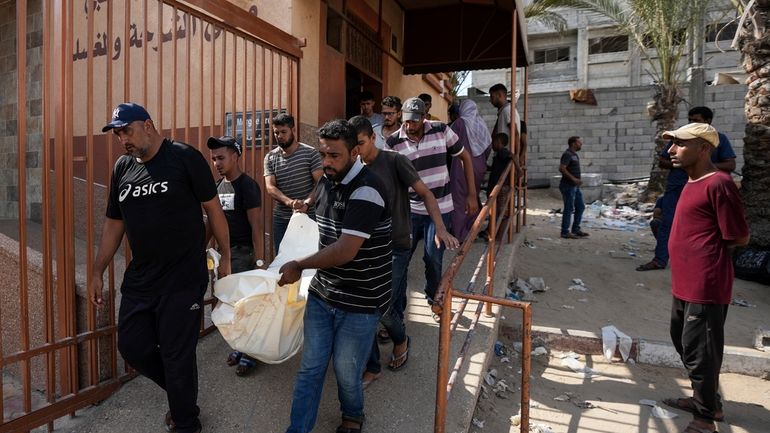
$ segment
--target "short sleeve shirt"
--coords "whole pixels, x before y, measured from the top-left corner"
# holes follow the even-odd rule
[[[571,149],[567,149],[562,155],[560,161],[560,165],[566,166],[567,171],[579,180],[581,177],[581,173],[580,166],[579,157],[576,152],[572,151]],[[562,176],[561,183],[564,184],[573,185],[572,181],[564,176]]]
[[[494,128],[493,134],[504,133],[510,137],[511,137],[511,133],[510,128],[512,118],[511,117],[511,102],[506,102],[502,107],[498,109],[497,118]]]
[[[409,159],[399,153],[388,150],[379,151],[376,159],[366,166],[381,179],[391,203],[392,233],[393,249],[411,249],[411,224],[409,194],[410,187],[421,179]]]
[[[312,192],[315,184],[312,173],[322,169],[321,161],[317,149],[300,142],[298,148],[290,155],[285,155],[280,147],[275,148],[264,157],[264,176],[275,176],[276,187],[285,195],[292,199],[306,199]],[[274,202],[273,217],[281,219],[290,219],[293,213],[292,209],[280,202]],[[312,208],[307,211],[312,213]]]
[[[383,312],[389,303],[391,290],[392,256],[390,206],[381,180],[358,160],[340,183],[335,183],[323,175],[316,191],[316,218],[319,229],[319,250],[330,246],[344,234],[365,238],[353,261],[338,266],[318,270],[311,283],[309,290],[311,294],[319,297],[335,308],[356,313],[370,313]]]
[[[112,175],[106,217],[113,219],[123,220],[132,254],[132,258],[126,269],[121,288],[123,294],[138,297],[149,298],[204,284],[208,281],[205,252],[205,229],[203,221],[201,203],[216,197],[216,186],[208,163],[198,150],[183,143],[164,140],[155,156],[144,164],[129,155],[121,156],[115,164]]]
[[[718,171],[686,184],[679,198],[668,244],[672,281],[672,293],[674,297],[691,303],[728,305],[731,301],[734,273],[731,255],[725,241],[746,237],[749,232],[742,201],[737,187],[729,174]]]
[[[387,139],[386,144],[388,148],[397,151],[405,156],[410,160],[417,171],[421,179],[431,191],[437,200],[440,212],[445,215],[453,210],[453,204],[449,187],[449,171],[447,167],[447,155],[458,156],[464,151],[457,134],[444,123],[425,120],[423,124],[424,132],[422,139],[418,142],[411,140],[407,135],[405,125]],[[429,215],[421,198],[415,193],[411,191],[410,196],[411,213]]]
[[[217,193],[228,223],[230,243],[231,246],[246,246],[250,247],[253,245],[252,232],[252,228],[249,222],[247,214],[248,210],[261,207],[261,193],[258,184],[249,176],[245,173],[243,173],[231,182],[222,177],[217,183]]]

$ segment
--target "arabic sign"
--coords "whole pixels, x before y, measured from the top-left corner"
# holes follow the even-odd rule
[[[174,40],[174,35],[177,41],[188,37],[194,37],[199,31],[203,31],[203,37],[206,42],[212,42],[219,38],[223,32],[221,28],[213,28],[211,23],[203,22],[198,18],[178,10],[175,17],[168,17],[172,22],[171,28],[160,36],[160,43],[166,43]],[[110,42],[108,32],[97,32],[94,44],[91,50],[92,57],[111,55],[112,60],[119,59],[126,41],[122,40],[121,36],[115,36],[114,40]],[[152,50],[157,52],[159,43],[155,33],[147,29],[140,31],[136,23],[131,23],[129,29],[127,47],[142,48],[146,42]],[[73,55],[73,62],[88,58],[88,48],[85,42],[81,43],[81,39],[77,38],[75,42],[75,51]],[[84,9],[87,20],[88,16],[88,5],[89,1],[93,2],[94,15],[102,10],[101,4],[110,0],[84,0]]]
[[[277,109],[253,112],[253,111],[246,112],[245,127],[246,135],[244,143],[244,112],[236,112],[235,119],[235,134],[233,134],[233,113],[229,112],[225,113],[225,135],[233,136],[239,142],[245,145],[246,148],[250,148],[253,137],[256,148],[262,146],[262,123],[264,123],[264,130],[267,137],[267,145],[272,148],[273,138],[270,128],[270,119],[281,113],[287,113],[287,109],[283,108],[279,110]],[[254,119],[256,115],[256,122]]]

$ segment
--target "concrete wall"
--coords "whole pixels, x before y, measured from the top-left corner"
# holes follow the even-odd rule
[[[571,102],[567,92],[554,92],[530,95],[528,131],[529,143],[529,171],[530,185],[546,183],[551,176],[558,175],[558,161],[566,146],[567,138],[572,135],[582,136],[584,144],[581,154],[581,165],[584,173],[602,173],[607,180],[622,180],[648,176],[653,160],[655,125],[651,123],[645,112],[645,108],[652,95],[650,88],[646,87],[597,89],[595,95],[599,105],[593,106]],[[737,156],[737,172],[741,171],[743,164],[744,98],[746,91],[746,85],[708,86],[705,93],[706,104],[715,112],[714,126],[729,137]],[[495,121],[496,109],[490,105],[486,96],[473,97],[491,130]],[[681,104],[677,127],[685,123],[689,106],[686,102]],[[523,108],[520,100],[519,111],[523,116]],[[686,87],[683,96],[687,97]]]

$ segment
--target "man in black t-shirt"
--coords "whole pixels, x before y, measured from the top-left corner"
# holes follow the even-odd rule
[[[582,216],[585,206],[580,188],[582,184],[579,158],[577,154],[582,148],[582,141],[580,137],[574,136],[568,138],[568,147],[562,155],[560,161],[559,170],[562,175],[559,188],[563,198],[563,216],[561,228],[561,237],[568,239],[575,239],[588,236],[588,234],[582,231],[580,227]],[[572,217],[574,211],[574,221]]]
[[[103,274],[126,234],[133,255],[126,268],[121,287],[122,296],[118,321],[118,349],[128,364],[166,390],[170,410],[165,417],[166,427],[182,433],[201,432],[197,403],[197,373],[196,348],[203,304],[203,297],[208,281],[205,246],[205,228],[201,209],[205,210],[214,238],[221,247],[222,261],[218,270],[220,277],[230,273],[230,255],[227,223],[219,203],[211,170],[202,154],[188,145],[160,137],[146,109],[136,104],[124,102],[114,110],[112,120],[103,128],[103,132],[112,131],[127,152],[116,161],[112,174],[108,204],[99,250],[94,261],[89,287],[89,299],[98,306],[103,306]]]
[[[240,170],[239,161],[242,151],[241,144],[230,136],[223,136],[219,138],[210,137],[207,142],[207,146],[211,151],[211,158],[218,173],[222,176],[216,183],[218,196],[228,222],[231,254],[231,272],[236,273],[248,271],[255,268],[255,254],[260,237],[258,226],[259,210],[261,203],[261,195],[259,185],[248,175]],[[232,366],[237,364],[236,375],[243,376],[256,366],[256,359],[237,351],[232,351],[227,359],[227,364]]]
[[[296,282],[304,269],[318,269],[310,285],[304,317],[304,346],[300,368],[296,378],[288,433],[308,432],[313,429],[329,360],[333,360],[343,421],[337,431],[360,431],[364,418],[364,400],[361,380],[381,313],[387,308],[391,293],[391,228],[390,205],[382,181],[358,160],[356,132],[346,120],[333,120],[319,130],[320,143],[319,148],[324,174],[316,189],[316,213],[319,230],[319,252],[299,260],[288,262],[281,267],[279,285]]]

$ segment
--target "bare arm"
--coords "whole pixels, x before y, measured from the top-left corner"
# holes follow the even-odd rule
[[[90,284],[89,285],[89,300],[96,305],[100,306],[104,304],[103,293],[103,274],[106,268],[109,264],[118,248],[125,232],[125,226],[123,220],[106,218],[103,228],[99,248],[93,264]]]
[[[277,188],[275,175],[265,176],[265,186],[268,193],[273,199],[283,204],[291,209],[295,209],[299,206],[294,203],[296,202],[301,202],[301,200],[295,200],[290,198],[284,194]]]
[[[470,153],[465,150],[459,154],[462,164],[467,186],[467,195],[466,214],[470,215],[475,214],[478,210],[478,198],[476,192],[475,180]]]
[[[734,158],[730,158],[720,162],[714,163],[714,166],[718,169],[729,173],[735,170],[736,166],[736,162]]]
[[[350,262],[356,255],[365,240],[364,238],[343,233],[337,241],[313,254],[300,260],[287,262],[280,269],[281,277],[277,284],[283,285],[297,281],[301,276],[302,269],[325,269],[344,264]]]
[[[728,248],[732,248],[742,246],[748,245],[750,238],[749,234],[747,236],[735,239],[729,240],[725,240],[725,242]]]
[[[568,179],[574,184],[579,186],[582,185],[582,180],[577,178],[570,173],[567,169],[567,166],[563,164],[560,164],[559,169],[560,173],[566,177]]]
[[[459,241],[447,231],[443,221],[437,201],[432,193],[422,180],[418,179],[415,183],[411,185],[412,189],[421,197],[430,216],[436,228],[436,233],[434,239],[436,246],[440,247],[442,241],[447,249],[453,249],[459,247]]]
[[[218,270],[218,276],[223,277],[231,273],[231,261],[229,234],[228,225],[223,211],[220,204],[218,196],[216,196],[210,200],[202,203],[202,205],[206,213],[211,230],[219,248],[221,258]]]

